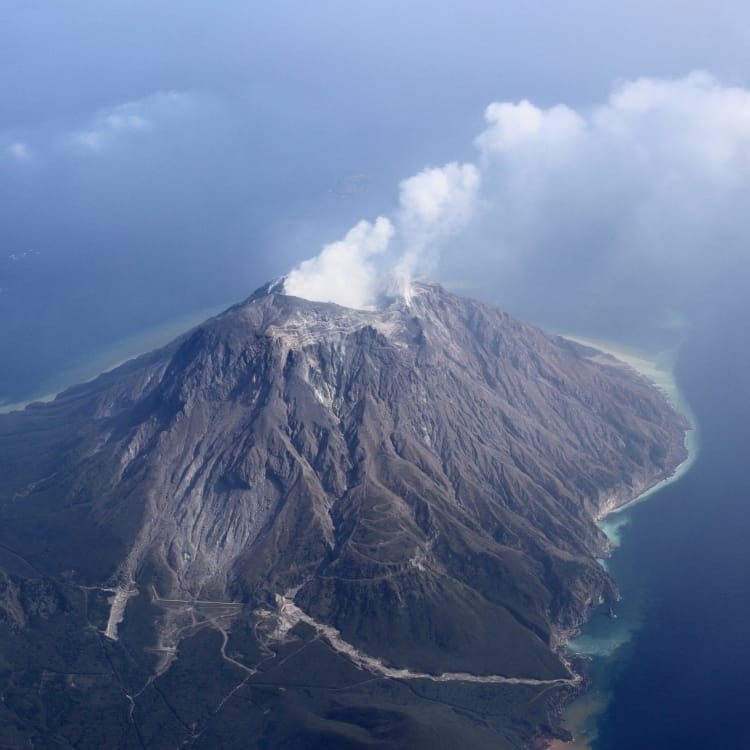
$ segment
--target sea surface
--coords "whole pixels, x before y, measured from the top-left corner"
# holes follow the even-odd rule
[[[618,546],[605,564],[618,583],[623,599],[610,611],[597,612],[570,648],[588,655],[591,686],[588,693],[568,707],[564,718],[576,741],[560,746],[577,750],[719,750],[750,748],[750,688],[750,495],[748,473],[750,462],[750,347],[739,309],[705,319],[687,336],[676,359],[675,377],[698,432],[692,436],[694,461],[681,476],[623,512],[606,519],[603,526]]]
[[[36,377],[9,379],[9,386],[6,394],[0,393],[0,413],[22,409],[31,402],[52,400],[58,393],[73,385],[92,380],[102,373],[115,368],[132,358],[166,345],[176,337],[226,309],[229,303],[201,309],[168,319],[157,325],[140,329],[133,333],[116,339],[109,344],[92,350],[84,350],[65,360],[65,365],[53,375],[41,374]],[[23,360],[23,343],[19,342],[11,356]]]

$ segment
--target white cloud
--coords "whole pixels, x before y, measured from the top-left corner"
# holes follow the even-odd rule
[[[408,299],[410,282],[416,272],[430,270],[442,243],[459,231],[470,221],[475,211],[481,180],[479,169],[473,164],[452,162],[442,167],[430,168],[402,181],[400,185],[400,209],[398,219],[398,226],[402,241],[403,253],[394,266],[393,273],[397,287],[397,291]]]
[[[6,147],[6,153],[14,159],[21,162],[29,160],[32,156],[32,152],[30,148],[26,143],[20,142],[15,142]]]
[[[750,190],[750,90],[723,86],[714,77],[699,71],[676,80],[645,78],[620,84],[603,104],[580,112],[563,105],[541,110],[528,102],[491,104],[486,110],[487,128],[476,138],[483,179],[482,214],[472,226],[473,243],[463,247],[460,263],[445,252],[449,271],[481,265],[486,279],[494,278],[499,285],[518,283],[507,271],[523,273],[523,283],[537,285],[547,276],[548,289],[567,282],[575,273],[593,285],[606,281],[613,286],[627,277],[683,278],[709,259],[739,252],[750,243],[750,228],[740,209]]]
[[[116,111],[103,118],[103,125],[108,129],[112,131],[144,130],[150,128],[152,123],[143,116],[133,113]]]
[[[440,167],[427,169],[403,181],[400,186],[400,205],[395,225],[389,220],[380,216],[373,225],[364,221],[356,225],[343,240],[326,246],[317,257],[305,261],[288,275],[285,282],[285,293],[313,300],[334,302],[348,307],[367,308],[375,305],[380,294],[393,291],[408,298],[410,281],[416,269],[425,262],[439,242],[460,229],[472,216],[481,176],[475,165],[453,163]],[[389,248],[394,235],[398,236],[401,253],[397,260],[390,259],[389,267],[373,262],[373,256],[384,254]]]
[[[500,102],[490,104],[485,111],[485,118],[489,126],[475,140],[484,164],[499,155],[504,156],[523,153],[530,149],[534,150],[538,156],[551,156],[574,143],[583,136],[586,126],[582,117],[568,107],[560,105],[544,110],[537,108],[526,99],[518,103]]]
[[[88,125],[70,134],[68,141],[74,145],[94,152],[98,152],[115,143],[118,139],[134,134],[147,132],[156,126],[163,119],[183,114],[190,109],[191,100],[189,96],[179,92],[157,92],[139,100],[123,103],[100,111],[93,117]]]
[[[326,245],[318,256],[305,261],[287,275],[284,288],[285,293],[316,301],[331,302],[354,308],[366,308],[374,306],[383,289],[379,272],[374,262],[374,257],[387,251],[395,229],[387,218],[378,217],[374,224],[363,220],[350,230],[342,240]]]
[[[399,222],[404,232],[414,235],[412,242],[419,242],[429,238],[430,234],[454,231],[464,225],[470,218],[475,206],[476,197],[480,184],[480,172],[474,164],[460,164],[453,162],[442,167],[426,169],[415,175],[402,181],[400,185],[400,213]]]
[[[716,79],[704,72],[696,72],[681,79],[671,80],[644,78],[621,86],[612,94],[608,104],[594,112],[592,124],[602,136],[615,141],[626,142],[649,158],[656,168],[732,180],[746,178],[750,165],[750,91],[735,87],[724,87]]]
[[[71,137],[72,142],[93,151],[99,151],[113,142],[120,135],[130,132],[146,131],[152,127],[152,122],[140,113],[141,103],[136,102],[119,105],[111,110],[100,113],[95,119],[93,126],[75,133]]]
[[[628,280],[672,292],[683,281],[696,287],[717,270],[750,255],[750,222],[745,218],[750,197],[750,90],[725,86],[707,73],[697,72],[676,80],[645,78],[619,84],[603,104],[582,111],[562,104],[542,109],[527,101],[490,103],[485,112],[487,127],[476,138],[477,162],[426,169],[400,183],[400,203],[393,222],[395,236],[386,268],[368,267],[366,274],[356,268],[365,256],[358,251],[331,256],[328,248],[313,262],[315,269],[323,265],[344,294],[350,274],[355,288],[367,287],[366,304],[373,304],[372,289],[386,287],[386,281],[373,282],[371,274],[378,270],[397,279],[399,290],[408,296],[409,280],[415,272],[432,271],[439,252],[442,270],[452,281],[490,283],[502,295],[522,289],[574,290],[615,289]],[[459,249],[452,249],[448,242],[462,232]],[[348,294],[349,301],[356,304],[361,295]],[[337,261],[347,270],[333,273]]]

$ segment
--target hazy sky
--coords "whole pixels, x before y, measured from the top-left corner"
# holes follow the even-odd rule
[[[190,310],[242,298],[263,282],[348,236],[351,228],[382,216],[394,224],[398,238],[437,246],[426,271],[531,316],[574,321],[610,303],[620,285],[650,301],[672,265],[689,262],[699,272],[679,281],[680,289],[691,289],[706,267],[706,246],[721,228],[721,243],[739,248],[749,236],[737,215],[747,197],[745,167],[734,163],[746,145],[743,129],[730,126],[745,101],[732,93],[750,86],[750,10],[741,2],[453,2],[329,1],[231,2],[37,2],[6,0],[0,5],[0,347],[0,395],[120,336]],[[472,209],[440,237],[414,224],[404,180],[422,173],[422,184],[452,162],[457,170],[476,168],[481,184]],[[547,124],[549,112],[568,112],[584,134],[561,146],[547,126],[533,133],[526,152],[495,146],[493,156],[474,139],[494,125],[484,114],[491,102],[517,105],[524,98]],[[646,76],[670,85],[645,116],[627,118],[612,96]],[[710,169],[687,169],[708,139],[719,150],[728,137],[733,150],[719,184]],[[653,282],[634,281],[624,253],[636,246]],[[713,265],[747,267],[738,249]],[[676,295],[664,309],[682,315],[686,296]],[[695,120],[687,130],[698,142],[669,145]],[[704,115],[719,102],[725,114],[717,120]],[[685,78],[694,70],[706,71],[712,79]],[[635,153],[645,158],[631,170]]]

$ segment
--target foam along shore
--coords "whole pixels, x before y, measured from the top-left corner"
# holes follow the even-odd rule
[[[53,401],[59,393],[74,385],[90,381],[136,357],[165,345],[178,336],[227,308],[228,304],[198,310],[119,340],[92,354],[79,364],[60,373],[26,398],[17,402],[0,404],[0,414],[22,410],[31,403],[48,402]]]
[[[674,408],[688,419],[692,426],[686,436],[687,457],[675,470],[671,476],[659,482],[629,502],[614,509],[597,520],[597,525],[604,531],[613,547],[619,546],[621,531],[629,524],[630,516],[626,511],[682,477],[692,466],[698,454],[699,445],[697,421],[689,405],[678,387],[674,373],[674,368],[679,347],[655,354],[649,354],[613,342],[566,335],[565,338],[608,354],[629,366],[648,379],[665,394]],[[599,689],[596,684],[566,707],[563,713],[563,722],[575,739],[571,741],[552,740],[547,750],[592,750],[592,744],[597,738],[595,718],[605,712],[609,701],[608,689]],[[637,628],[637,616],[625,614],[616,620],[609,620],[605,629],[577,636],[568,643],[569,651],[583,656],[608,658],[621,646],[628,642]],[[607,568],[607,560],[599,560],[603,567]]]

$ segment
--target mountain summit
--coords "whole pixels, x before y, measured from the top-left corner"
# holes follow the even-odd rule
[[[551,706],[578,681],[555,649],[596,604],[616,597],[614,583],[595,561],[607,547],[594,519],[668,476],[685,457],[685,422],[652,384],[613,358],[517,321],[492,306],[452,295],[437,284],[414,283],[411,297],[370,312],[281,295],[273,284],[158,350],[58,396],[54,402],[0,417],[0,620],[7,687],[17,698],[0,705],[0,720],[14,740],[59,747],[452,747],[469,737],[472,747],[515,747],[549,722]],[[96,705],[105,707],[104,735],[84,726]],[[533,709],[524,707],[537,694],[547,696]],[[57,652],[49,647],[51,637],[67,644]]]

